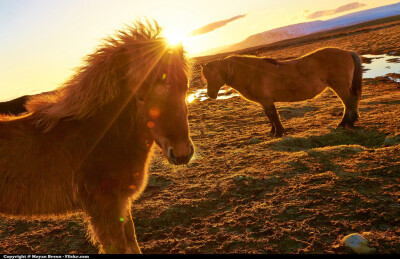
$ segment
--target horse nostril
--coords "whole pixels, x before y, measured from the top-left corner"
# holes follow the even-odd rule
[[[194,154],[194,147],[192,144],[190,147],[190,154],[177,157],[174,152],[173,148],[171,147],[168,148],[168,158],[170,162],[176,165],[185,164],[187,164],[190,160]]]
[[[169,147],[168,150],[168,157],[174,162],[178,161],[177,160],[177,158],[175,156],[173,152],[173,148],[171,147]]]

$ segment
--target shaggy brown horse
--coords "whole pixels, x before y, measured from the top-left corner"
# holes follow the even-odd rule
[[[145,187],[147,179],[146,166],[154,141],[160,146],[164,154],[172,164],[183,164],[188,163],[194,152],[188,129],[186,97],[188,79],[187,72],[187,61],[182,47],[171,47],[160,35],[161,29],[156,22],[143,22],[138,21],[132,26],[120,31],[113,37],[108,38],[100,48],[86,58],[85,63],[69,81],[52,93],[33,97],[26,105],[28,113],[18,117],[3,117],[0,121],[0,211],[2,215],[29,217],[54,216],[82,210],[87,216],[94,239],[99,242],[101,251],[107,253],[140,253],[131,216],[131,201],[138,197]]]
[[[261,104],[272,125],[270,134],[276,137],[280,137],[285,133],[275,106],[273,102],[295,102],[313,98],[329,87],[334,90],[342,101],[345,109],[342,121],[339,126],[352,126],[359,116],[358,107],[361,96],[362,82],[362,71],[361,60],[356,53],[335,48],[324,48],[294,60],[279,62],[273,59],[248,56],[230,56],[220,60],[214,60],[202,66],[202,74],[207,82],[207,93],[210,98],[216,99],[220,88],[225,84],[237,90],[241,95],[247,99]]]

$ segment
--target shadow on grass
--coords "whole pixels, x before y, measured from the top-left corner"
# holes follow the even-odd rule
[[[400,100],[383,100],[381,101],[373,101],[364,103],[364,105],[369,105],[367,106],[374,105],[383,105],[381,104],[388,105],[395,105],[400,104]]]
[[[308,112],[318,111],[319,109],[320,108],[309,105],[302,105],[300,109],[298,108],[300,107],[278,107],[278,111],[282,119],[283,118],[285,120],[296,118],[304,117]]]
[[[187,252],[187,246],[193,246],[193,242],[198,246],[195,251],[189,250],[198,253],[211,253],[216,251],[223,252],[233,252],[240,247],[239,243],[235,241],[228,247],[221,250],[221,244],[228,245],[231,236],[248,234],[250,232],[256,236],[260,236],[266,220],[260,219],[255,215],[249,215],[247,210],[255,205],[252,202],[263,199],[265,195],[269,196],[273,195],[274,189],[287,184],[280,177],[270,176],[272,177],[260,178],[243,175],[236,175],[224,180],[223,188],[214,186],[210,191],[204,193],[205,199],[192,201],[190,204],[174,204],[157,216],[153,217],[147,217],[139,216],[134,220],[139,243],[143,243],[156,240],[164,240],[176,239],[186,242],[179,245],[180,249]],[[148,253],[162,253],[171,251],[176,245],[171,243],[169,247],[154,248],[145,251]],[[201,239],[204,233],[208,237],[206,243],[199,242],[198,233],[203,233]],[[257,207],[253,209],[261,209],[263,214],[268,214],[269,208],[259,208]],[[227,217],[235,220],[227,220]]]
[[[375,148],[382,147],[385,142],[386,135],[378,131],[374,130],[368,130],[361,128],[355,128],[353,129],[334,129],[329,133],[324,135],[305,137],[286,137],[279,141],[271,144],[273,150],[278,151],[285,151],[294,152],[330,146],[347,145],[359,145],[363,146],[367,148]]]

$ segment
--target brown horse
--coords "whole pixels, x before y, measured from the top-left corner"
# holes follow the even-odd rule
[[[214,60],[202,66],[202,74],[207,82],[207,93],[210,98],[216,99],[220,88],[225,84],[235,89],[246,99],[259,103],[263,106],[265,113],[272,125],[270,134],[276,137],[280,137],[285,133],[275,106],[273,102],[295,102],[313,98],[329,87],[334,90],[342,101],[345,109],[343,117],[339,127],[352,126],[359,116],[358,107],[361,98],[362,80],[362,69],[360,57],[354,52],[333,48],[324,48],[290,61],[280,62],[274,59],[249,56],[230,56],[220,60]]]
[[[2,102],[0,102],[0,114],[7,114],[14,115],[18,115],[22,113],[27,112],[25,105],[28,100],[29,100],[31,96],[30,95],[26,95],[8,101]]]
[[[33,97],[26,105],[28,113],[18,117],[3,117],[0,121],[0,211],[1,215],[28,217],[55,216],[82,210],[88,218],[93,238],[99,243],[101,252],[110,253],[140,253],[131,214],[131,201],[138,197],[145,187],[147,177],[146,166],[154,141],[158,144],[169,161],[174,164],[188,163],[194,152],[188,129],[186,97],[188,79],[187,72],[188,63],[182,47],[173,47],[168,45],[166,40],[160,36],[161,28],[156,22],[139,22],[107,39],[102,46],[86,58],[85,63],[64,85],[52,93]]]
[[[44,92],[36,95],[25,95],[8,101],[0,102],[0,114],[17,115],[27,112],[25,105],[29,99],[30,99],[35,96],[49,94],[52,92]]]

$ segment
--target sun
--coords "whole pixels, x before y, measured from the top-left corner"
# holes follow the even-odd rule
[[[171,32],[166,31],[165,34],[164,32],[165,37],[170,45],[176,45],[182,43],[183,45],[183,41],[187,38],[186,37],[183,33],[175,32],[177,31]]]

